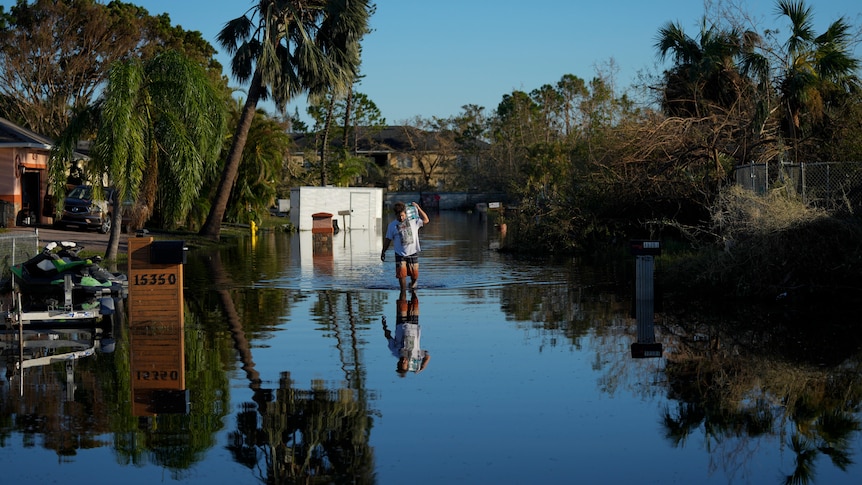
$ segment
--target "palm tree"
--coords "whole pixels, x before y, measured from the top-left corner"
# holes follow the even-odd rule
[[[105,258],[109,260],[117,259],[122,216],[122,201],[135,199],[148,215],[152,213],[159,186],[171,188],[160,192],[160,209],[166,221],[181,220],[191,207],[200,189],[208,168],[215,164],[222,145],[226,124],[225,104],[223,98],[200,66],[174,51],[166,51],[147,61],[135,59],[116,63],[111,67],[106,87],[96,104],[76,114],[69,126],[62,134],[52,155],[52,175],[57,193],[63,193],[65,178],[64,169],[78,141],[91,133],[95,133],[88,170],[90,181],[95,185],[102,185],[105,175],[109,184],[117,189],[117,196],[112,202],[112,226]]]
[[[210,212],[200,231],[200,235],[217,239],[237,173],[258,102],[271,96],[280,110],[295,96],[304,91],[316,96],[327,91],[343,92],[354,82],[360,61],[359,42],[367,30],[368,20],[374,8],[365,0],[261,0],[244,15],[228,22],[218,36],[219,43],[233,55],[231,66],[232,74],[241,82],[249,82],[246,100],[234,136]]]
[[[840,98],[859,88],[859,80],[856,74],[859,64],[858,59],[852,58],[850,44],[852,39],[850,26],[843,17],[830,24],[824,33],[816,35],[813,28],[812,10],[802,1],[779,0],[777,6],[778,14],[787,17],[791,25],[791,33],[785,44],[785,56],[777,84],[786,122],[785,128],[791,140],[798,142],[803,126],[803,118],[807,115],[809,122],[816,122],[821,119],[831,99]]]
[[[664,74],[662,108],[668,116],[688,118],[704,130],[713,130],[711,135],[701,138],[705,143],[699,143],[697,151],[714,164],[716,179],[726,175],[725,163],[734,156],[724,148],[739,143],[737,139],[729,144],[727,136],[738,137],[732,133],[748,133],[750,125],[762,124],[765,110],[761,108],[763,101],[770,98],[758,94],[769,92],[768,63],[758,49],[763,44],[760,36],[753,32],[733,28],[725,29],[709,23],[703,18],[697,38],[689,37],[678,23],[670,23],[660,29],[656,44],[660,60],[671,56],[673,64]],[[721,137],[714,136],[724,133]]]
[[[704,17],[697,40],[688,36],[678,23],[669,23],[660,29],[656,45],[661,61],[670,56],[675,64],[665,74],[663,105],[667,113],[676,116],[702,116],[711,112],[713,107],[730,108],[738,101],[747,87],[747,80],[739,71],[759,67],[758,72],[763,73],[762,64],[753,64],[754,57],[745,55],[752,52],[752,47],[759,39],[751,32],[741,33],[734,29],[722,30],[713,25],[709,25]]]

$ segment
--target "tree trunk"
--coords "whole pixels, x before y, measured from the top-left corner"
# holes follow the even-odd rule
[[[220,233],[221,225],[238,171],[239,166],[242,158],[242,154],[252,122],[256,113],[256,108],[260,95],[262,82],[260,73],[256,71],[249,86],[248,97],[245,103],[236,128],[233,141],[224,166],[221,179],[209,213],[204,224],[199,232],[200,236],[218,240]]]
[[[327,148],[329,141],[329,134],[334,106],[335,100],[335,96],[333,93],[329,100],[326,116],[324,123],[323,138],[320,150],[320,165],[321,163],[320,173],[321,187],[327,187],[326,158]]]
[[[354,145],[354,150],[349,150],[349,128],[351,119],[352,99],[352,94],[353,90],[351,86],[348,90],[346,101],[346,105],[344,117],[343,128],[343,147],[346,153],[356,154],[354,152],[356,147]]]
[[[116,191],[111,201],[108,201],[112,208],[111,219],[112,223],[105,255],[104,259],[109,262],[108,271],[117,271],[116,262],[119,252],[119,242],[121,235],[122,214],[121,211],[122,207],[121,198]]]
[[[130,220],[129,229],[136,231],[143,228],[146,222],[149,221],[153,214],[158,190],[158,178],[159,174],[158,153],[156,144],[151,144],[147,168],[143,173],[143,177],[137,199],[129,215]]]

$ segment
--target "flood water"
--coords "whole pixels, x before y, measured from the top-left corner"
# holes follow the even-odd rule
[[[862,472],[862,390],[858,322],[840,320],[845,316],[803,316],[779,309],[724,314],[722,309],[656,307],[654,337],[662,346],[661,358],[632,358],[632,345],[640,335],[632,304],[633,256],[601,261],[520,259],[495,251],[501,237],[492,224],[475,215],[443,211],[422,232],[419,289],[401,295],[394,277],[392,250],[382,264],[380,234],[345,230],[329,238],[310,234],[263,233],[215,253],[191,248],[184,269],[184,327],[170,343],[182,365],[144,376],[138,368],[144,339],[177,322],[154,322],[150,329],[130,328],[126,320],[102,331],[116,340],[115,350],[7,373],[0,390],[0,483],[244,484],[265,483],[717,483],[859,483]],[[399,337],[407,347],[406,372],[399,369]],[[72,340],[65,332],[44,331],[43,340]],[[152,392],[154,378],[173,391]],[[77,340],[91,336],[83,329]]]

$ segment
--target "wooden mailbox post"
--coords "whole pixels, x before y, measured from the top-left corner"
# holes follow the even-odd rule
[[[129,284],[128,303],[130,338],[131,381],[134,416],[145,416],[163,413],[187,413],[188,397],[185,382],[183,290],[183,265],[185,261],[185,250],[183,241],[154,241],[152,237],[128,238],[128,272]]]

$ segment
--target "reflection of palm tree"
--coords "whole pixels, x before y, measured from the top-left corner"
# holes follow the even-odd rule
[[[224,312],[235,348],[239,354],[240,361],[250,383],[250,387],[254,392],[253,400],[264,409],[260,411],[265,413],[266,397],[267,392],[261,389],[261,381],[259,373],[255,368],[250,345],[243,329],[242,320],[237,311],[230,293],[230,282],[223,268],[220,253],[215,251],[211,260],[212,282],[220,303]]]
[[[263,455],[266,476],[261,478],[270,483],[284,483],[311,477],[336,482],[370,482],[373,475],[373,454],[369,444],[371,422],[363,390],[338,389],[334,391],[325,389],[322,383],[316,383],[310,391],[294,389],[288,373],[282,373],[276,392],[262,387],[262,381],[253,361],[250,344],[244,333],[242,318],[237,311],[230,293],[231,284],[223,268],[219,253],[215,252],[211,260],[212,281],[225,313],[233,340],[252,390],[256,405],[245,405],[237,417],[237,431],[231,434],[231,443],[228,447],[237,462],[254,469],[259,465],[259,452]],[[354,337],[351,348],[356,356],[357,343]],[[361,375],[357,359],[353,359],[357,367],[355,376]],[[326,312],[334,316],[333,306]],[[354,386],[359,382],[353,378]]]
[[[349,346],[345,346],[345,329],[339,324],[332,292],[325,292],[327,307],[327,313],[331,316],[331,320],[334,330],[341,363],[341,367],[345,375],[345,379],[351,389],[354,389],[364,394],[364,371],[360,363],[358,340],[356,329],[356,325],[355,316],[353,308],[353,295],[350,291],[346,293],[346,302],[348,315],[349,333]]]
[[[785,478],[784,483],[788,485],[811,483],[815,475],[815,465],[816,451],[809,441],[795,433],[791,439],[791,448],[796,456],[796,466],[793,473]]]
[[[788,475],[785,480],[786,484],[799,484],[810,483],[814,480],[815,460],[821,454],[828,456],[832,463],[841,470],[846,471],[849,466],[853,464],[851,457],[851,449],[852,435],[860,430],[860,424],[858,420],[848,413],[832,409],[826,411],[813,420],[811,427],[806,423],[801,423],[797,426],[798,432],[791,436],[790,447],[796,455],[796,465],[792,474]]]
[[[684,443],[693,430],[698,428],[705,418],[705,414],[700,407],[692,403],[679,403],[676,416],[668,409],[664,410],[663,423],[665,430],[665,437],[671,441],[674,446],[679,446]]]
[[[676,408],[669,407],[663,414],[661,423],[666,437],[674,446],[683,447],[690,436],[702,435],[707,447],[763,436],[784,436],[786,422],[794,425],[787,447],[795,453],[795,465],[793,471],[781,479],[786,484],[801,484],[814,482],[817,458],[828,457],[836,468],[846,471],[852,463],[850,445],[862,426],[856,415],[862,401],[862,384],[857,369],[835,369],[828,371],[812,371],[803,367],[779,367],[777,361],[764,361],[758,358],[747,361],[743,355],[735,354],[732,359],[725,359],[715,347],[704,348],[685,344],[685,339],[678,339],[680,351],[669,360],[665,372],[670,384],[670,398],[677,401]],[[734,345],[736,351],[743,347]],[[732,455],[724,455],[728,461]]]
[[[833,463],[838,467],[843,470],[852,463],[848,450],[851,443],[852,435],[860,430],[860,421],[852,415],[846,412],[835,410],[831,410],[820,417],[818,421],[818,433],[823,443],[818,447],[823,453],[828,455]]]

